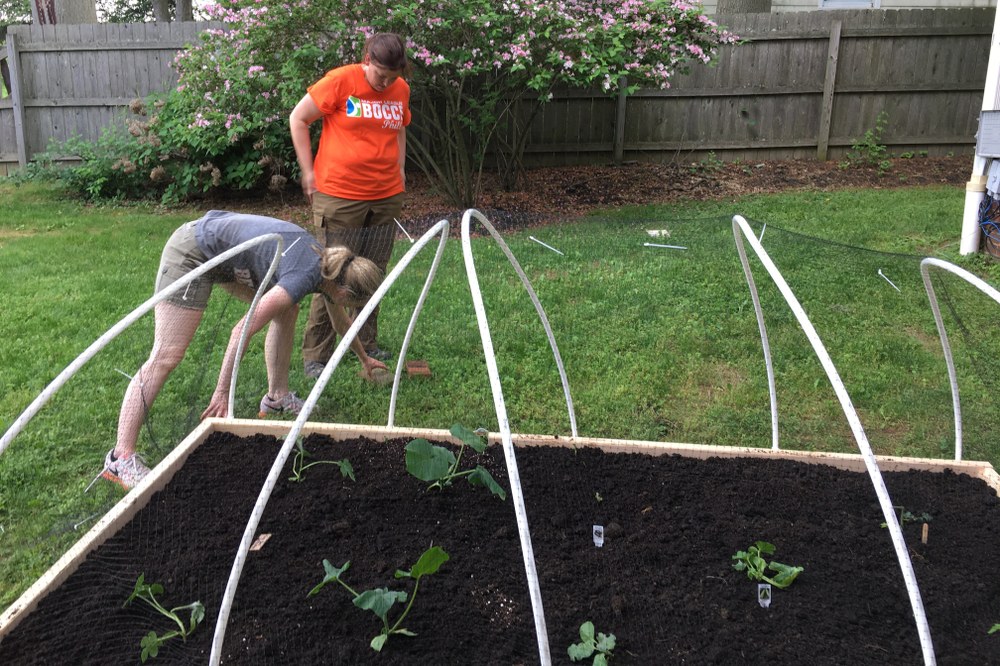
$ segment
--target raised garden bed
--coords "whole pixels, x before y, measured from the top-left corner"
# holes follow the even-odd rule
[[[897,561],[867,474],[787,459],[782,456],[861,469],[857,456],[808,456],[704,447],[658,447],[605,442],[609,449],[679,452],[685,455],[612,454],[595,447],[518,446],[517,456],[541,587],[553,663],[569,663],[566,651],[584,620],[618,637],[613,663],[917,664],[922,662],[917,633]],[[258,530],[272,537],[249,557],[234,605],[224,650],[224,664],[537,664],[538,651],[512,503],[464,483],[432,493],[405,471],[401,432],[372,429],[372,439],[351,428],[329,428],[341,441],[313,433],[305,443],[316,459],[351,459],[358,481],[344,479],[335,465],[316,466],[298,483],[281,480]],[[205,622],[185,644],[177,640],[163,648],[153,664],[207,663],[218,605],[244,525],[281,440],[271,435],[242,436],[256,428],[273,431],[288,424],[216,422],[175,458],[176,474],[163,473],[147,494],[134,493],[108,520],[101,546],[83,545],[3,616],[0,664],[136,663],[141,636],[170,626],[141,605],[121,608],[139,573],[165,585],[165,602],[177,606],[199,598],[207,607]],[[939,664],[1000,664],[1000,636],[986,633],[1000,618],[1000,580],[996,565],[1000,544],[1000,508],[992,468],[979,462],[951,466],[969,472],[899,471],[884,473],[890,496],[913,515],[930,514],[927,543],[922,543],[920,522],[903,523],[923,599]],[[380,655],[367,645],[381,625],[375,616],[352,607],[349,596],[335,585],[306,597],[323,576],[322,560],[353,563],[344,578],[360,589],[383,586],[405,589],[392,572],[409,567],[430,544],[443,547],[451,556],[438,573],[425,579],[406,625],[417,637],[392,637]],[[774,559],[806,569],[788,590],[775,590],[770,609],[757,605],[756,585],[731,567],[731,555],[762,539],[778,546]],[[480,462],[507,488],[502,450],[494,446],[482,457],[466,453],[468,465]],[[902,460],[884,467],[946,467],[935,463]],[[605,526],[605,544],[595,548],[592,526]]]

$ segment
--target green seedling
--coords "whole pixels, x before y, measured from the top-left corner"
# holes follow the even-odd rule
[[[905,510],[903,506],[895,505],[892,507],[896,510],[899,524],[902,525],[906,523],[926,523],[932,521],[932,516],[925,512],[919,514],[915,514],[907,510]],[[888,524],[885,522],[881,523],[881,528],[887,528]]]
[[[313,456],[309,452],[305,450],[301,437],[296,444],[296,449],[292,464],[292,471],[293,475],[289,477],[289,481],[300,482],[304,479],[304,472],[311,467],[323,464],[333,464],[339,467],[343,477],[349,478],[353,481],[356,481],[352,465],[348,459],[336,460],[319,460],[308,463],[304,463],[306,459]]]
[[[407,602],[408,594],[404,591],[393,591],[383,587],[358,593],[342,580],[342,576],[350,566],[350,561],[346,562],[339,568],[332,565],[329,560],[323,559],[325,578],[309,592],[308,596],[314,596],[328,583],[335,581],[352,595],[354,604],[357,608],[373,612],[381,619],[383,626],[381,633],[370,641],[370,646],[379,653],[391,635],[415,636],[415,633],[401,626],[412,607],[418,591],[421,577],[435,573],[449,559],[449,555],[440,547],[432,546],[422,554],[410,570],[396,570],[395,579],[407,578],[413,580],[413,590],[409,597],[409,602],[399,617],[391,625],[387,614],[396,602]]]
[[[737,562],[732,566],[739,571],[746,571],[748,579],[766,582],[778,588],[787,588],[804,569],[801,567],[791,566],[775,562],[767,562],[763,556],[773,554],[775,550],[775,545],[762,541],[758,541],[745,551],[739,551],[731,558]],[[769,569],[775,574],[770,577],[764,573]]]
[[[429,489],[441,489],[452,484],[455,479],[465,477],[471,485],[487,487],[491,492],[502,500],[506,498],[506,492],[485,468],[478,464],[473,470],[458,471],[462,456],[467,445],[478,453],[484,452],[486,448],[486,439],[459,424],[454,424],[449,431],[461,442],[457,458],[448,448],[431,444],[425,439],[413,439],[405,448],[405,461],[408,472],[415,477],[430,484]]]
[[[998,624],[994,624],[988,631],[988,634],[993,634],[999,631],[1000,631],[1000,623],[996,623]]]
[[[179,628],[168,632],[159,637],[155,631],[151,631],[141,639],[141,660],[144,664],[150,656],[154,658],[158,655],[159,647],[170,639],[180,636],[184,641],[197,627],[200,622],[204,619],[205,611],[204,605],[199,601],[183,606],[167,609],[155,598],[164,592],[163,586],[158,583],[148,584],[144,583],[144,574],[140,574],[136,582],[134,590],[126,600],[123,607],[128,606],[134,599],[140,599],[157,611],[172,620]],[[190,611],[189,625],[185,625],[179,614],[185,611]]]
[[[616,638],[614,634],[597,633],[595,638],[595,629],[592,621],[586,621],[581,626],[579,631],[581,642],[570,645],[567,651],[570,658],[574,662],[584,660],[594,656],[592,666],[606,666],[613,654],[616,642]]]

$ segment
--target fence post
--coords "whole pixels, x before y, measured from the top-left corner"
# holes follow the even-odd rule
[[[627,91],[627,77],[623,75],[618,78],[618,89],[615,130],[613,148],[613,163],[617,165],[621,164],[623,160],[624,150],[624,140],[626,113]]]
[[[18,162],[21,167],[27,166],[27,154],[25,130],[23,96],[23,83],[19,53],[17,46],[17,36],[12,30],[7,33],[7,42],[8,62],[12,88],[10,92],[12,101],[12,108],[14,119],[14,128],[17,145]]]
[[[835,87],[842,21],[836,20],[831,23],[828,50],[827,65],[826,69],[818,137],[817,142],[817,160],[826,161],[828,156],[830,133],[835,92]]]

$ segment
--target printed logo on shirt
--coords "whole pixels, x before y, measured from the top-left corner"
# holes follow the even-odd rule
[[[361,102],[357,97],[349,96],[347,101],[346,112],[347,117],[361,117],[362,113]]]
[[[403,120],[403,101],[367,101],[351,96],[347,100],[346,111],[346,117],[382,120],[382,128],[401,129]]]

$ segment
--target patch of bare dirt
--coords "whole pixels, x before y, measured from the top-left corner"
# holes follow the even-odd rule
[[[490,174],[484,178],[483,193],[476,207],[485,212],[501,212],[522,226],[586,214],[604,208],[689,201],[724,200],[747,195],[800,190],[832,190],[850,188],[876,189],[936,185],[964,186],[971,172],[972,162],[968,156],[897,158],[890,160],[891,166],[883,170],[873,166],[855,166],[844,168],[832,161],[797,160],[727,163],[715,162],[659,164],[645,163],[540,168],[527,170],[518,189],[506,192]],[[403,210],[403,219],[415,222],[431,222],[445,217],[456,219],[462,211],[446,200],[421,174],[408,175],[407,195]],[[233,201],[212,202],[213,206],[263,214],[304,223],[310,219],[309,206],[297,190],[289,190],[279,196]]]

